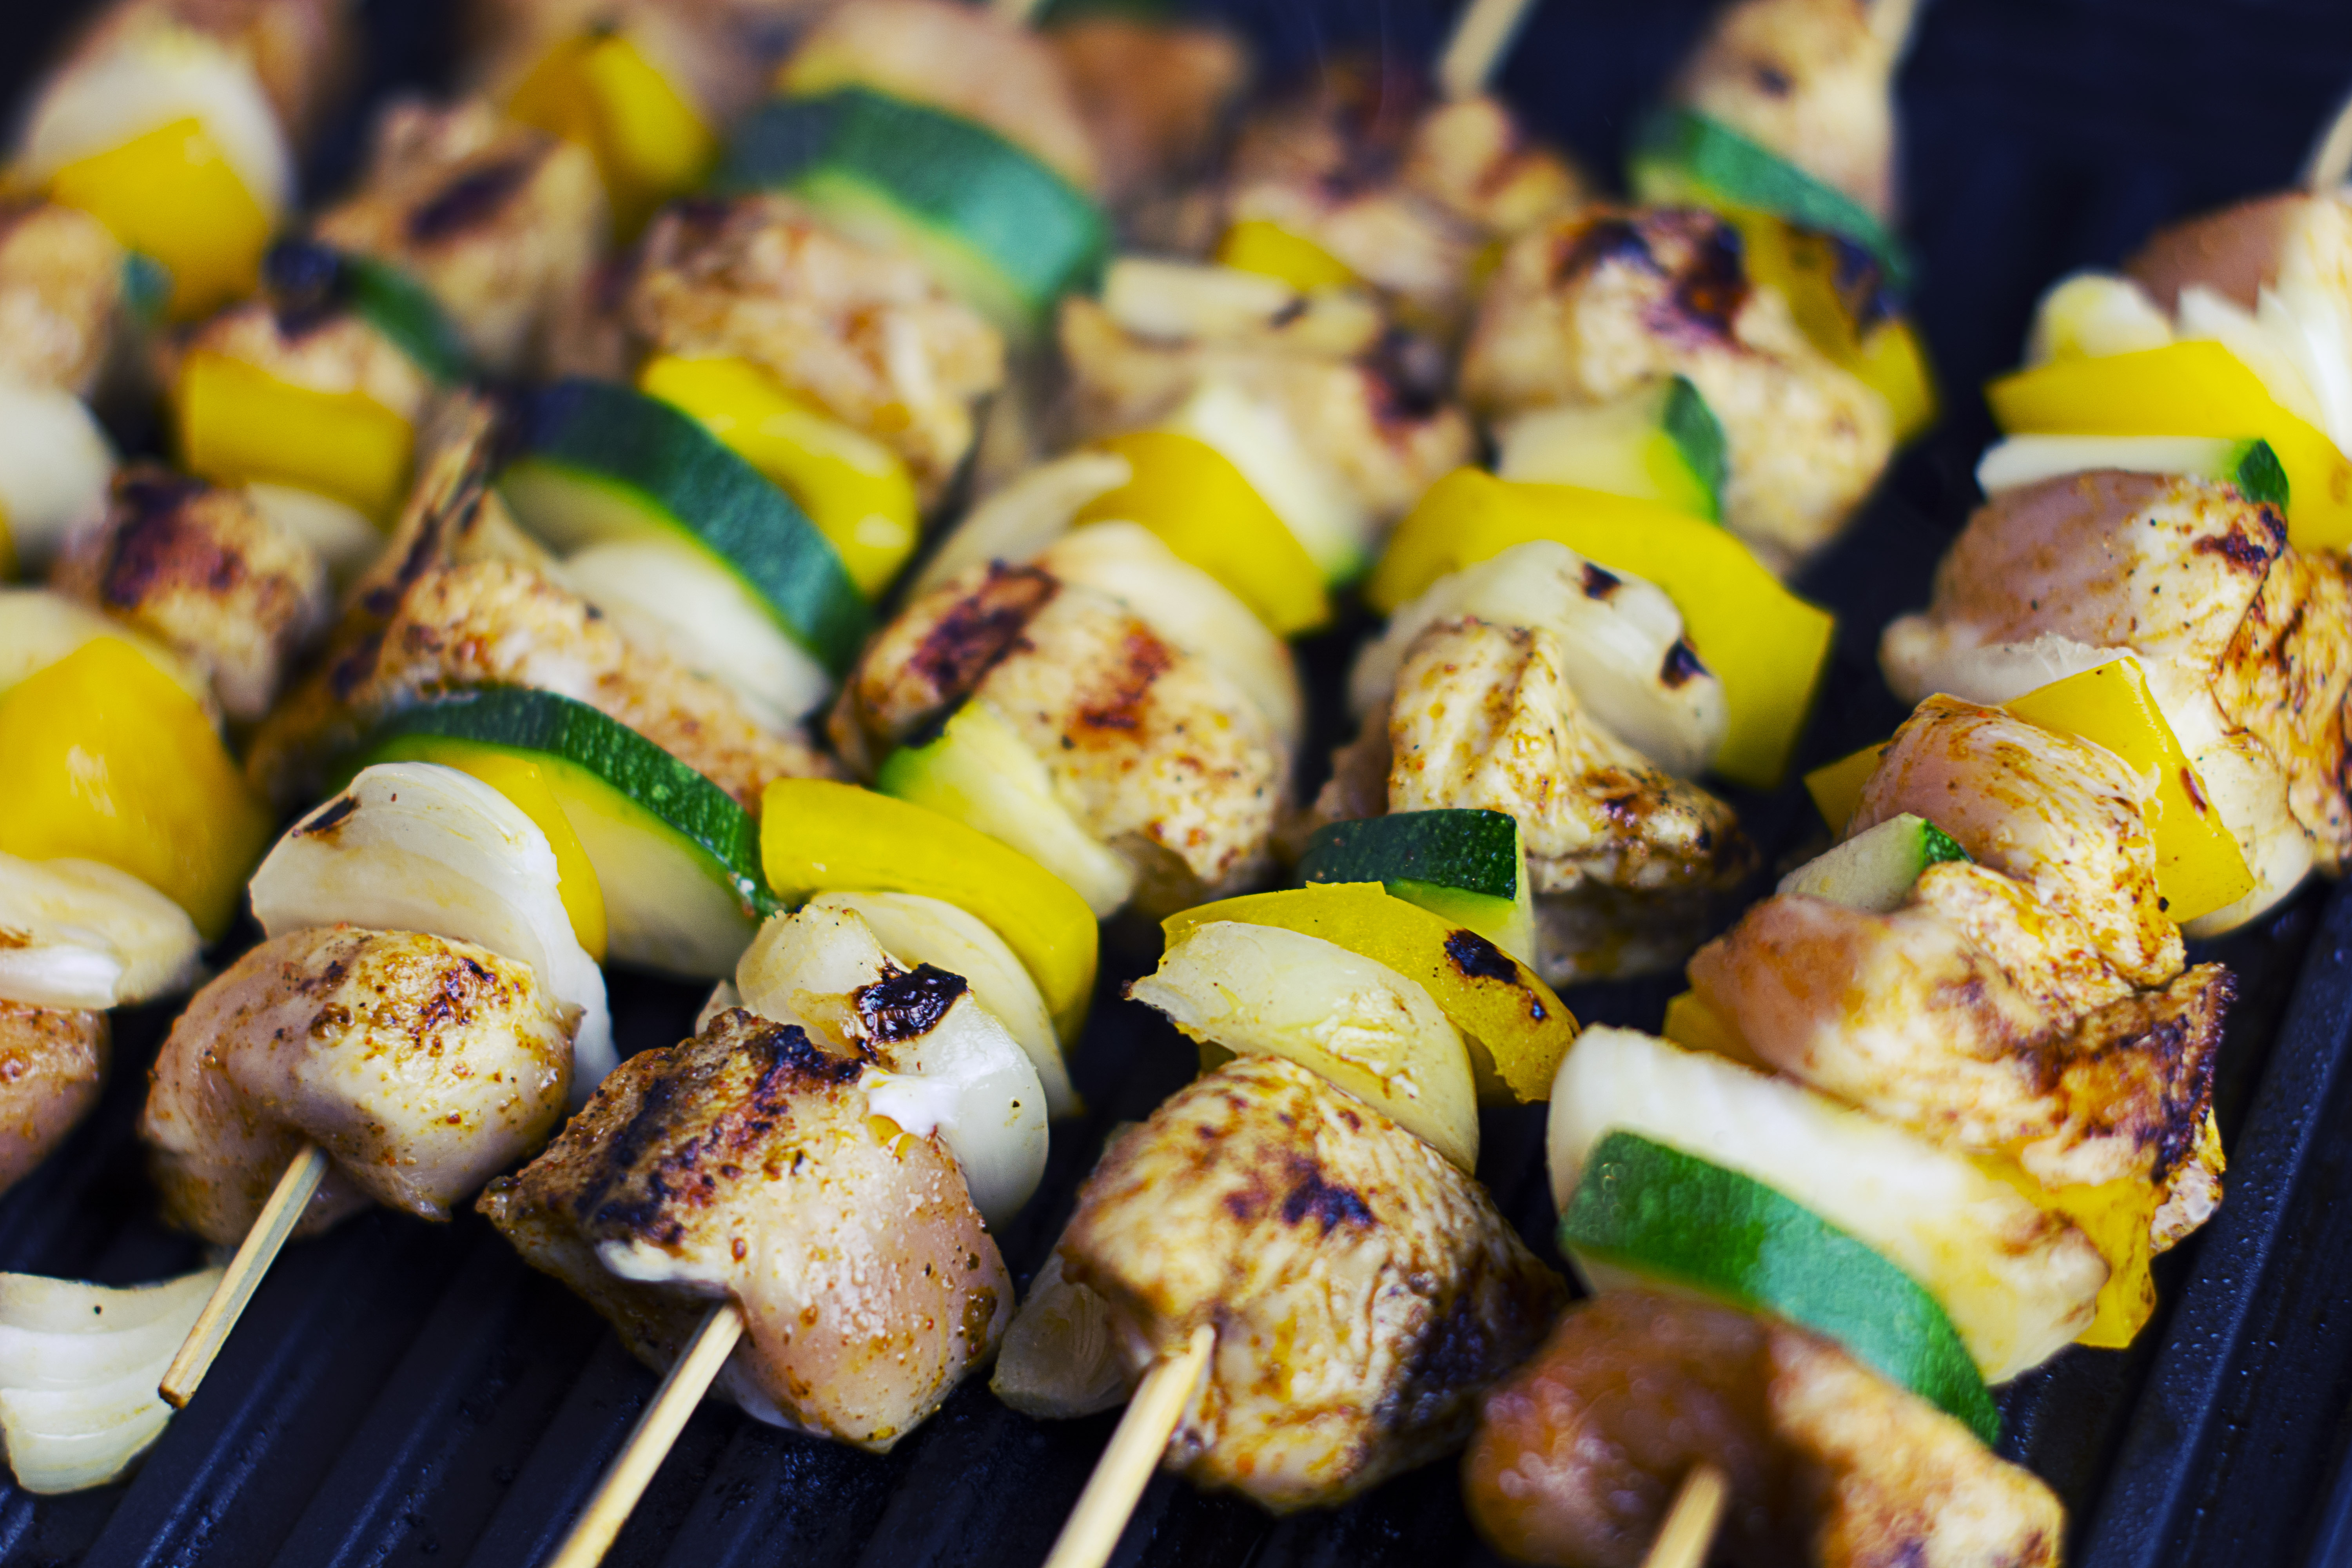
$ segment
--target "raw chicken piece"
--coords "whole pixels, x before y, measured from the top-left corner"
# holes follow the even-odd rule
[[[58,1147],[97,1103],[110,1067],[110,1039],[108,1015],[99,1011],[48,1008],[0,998],[0,1192],[13,1186]],[[0,930],[0,943],[11,934]]]

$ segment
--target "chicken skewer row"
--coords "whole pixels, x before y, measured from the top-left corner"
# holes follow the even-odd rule
[[[992,1357],[1013,1314],[1013,1285],[991,1233],[1025,1205],[1045,1169],[1047,1110],[1072,1107],[1055,1026],[1075,1034],[1096,963],[1094,920],[1076,895],[1031,861],[950,819],[835,782],[786,781],[772,785],[761,824],[766,877],[798,910],[772,918],[706,1010],[695,1039],[631,1058],[541,1159],[488,1190],[478,1205],[533,1264],[577,1289],[666,1380],[551,1562],[571,1568],[600,1560],[694,1405],[712,1384],[760,1421],[885,1452],[922,1423],[967,1373]]]
[[[2168,903],[2200,872],[2167,855],[2167,825],[2128,728],[2149,720],[2078,677],[1997,709],[1937,696],[1921,706],[1864,781],[1842,844],[1802,868],[1690,963],[1694,992],[1668,1010],[1670,1043],[1625,1031],[1587,1031],[1552,1089],[1551,1162],[1565,1246],[1602,1300],[1570,1314],[1537,1361],[1492,1400],[1465,1473],[1475,1519],[1511,1555],[1549,1564],[1633,1563],[1686,1469],[1704,1462],[1730,1477],[1729,1538],[1745,1554],[1804,1553],[1815,1562],[2054,1563],[2063,1531],[2058,1505],[2035,1480],[1984,1452],[1998,1426],[1986,1391],[2074,1342],[2127,1345],[2154,1306],[2148,1259],[2203,1223],[2221,1195],[2210,1087],[2232,983],[2218,965],[2188,966]]]

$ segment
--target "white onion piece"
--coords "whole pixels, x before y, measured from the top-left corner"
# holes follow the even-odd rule
[[[1256,399],[1229,382],[1207,381],[1160,427],[1202,441],[1227,458],[1286,526],[1329,582],[1350,576],[1362,563],[1373,542],[1374,519],[1328,463],[1310,450],[1278,406]]]
[[[0,1433],[18,1484],[35,1494],[55,1494],[100,1485],[119,1478],[160,1434],[173,1414],[155,1388],[222,1273],[209,1269],[155,1285],[123,1289],[26,1275],[0,1275]]]
[[[68,163],[121,146],[150,132],[193,116],[200,121],[247,191],[272,218],[288,209],[293,195],[293,159],[273,108],[251,64],[242,52],[193,27],[162,23],[131,29],[104,53],[75,62],[51,77],[26,121],[20,153],[21,173],[37,184]]]
[[[70,393],[60,388],[31,385],[0,376],[0,500],[9,537],[25,570],[44,570],[74,524],[100,517],[105,508],[116,459],[110,443],[87,407]]]
[[[105,637],[121,640],[161,670],[217,721],[217,713],[208,681],[153,639],[75,600],[44,588],[0,588],[0,692],[72,654],[89,642]]]
[[[1643,579],[1610,572],[1594,578],[1586,558],[1555,541],[1534,541],[1513,546],[1487,561],[1440,579],[1393,614],[1384,633],[1361,649],[1349,677],[1349,704],[1358,714],[1371,712],[1392,694],[1399,668],[1413,643],[1429,626],[1467,616],[1494,624],[1548,629],[1560,639],[1566,657],[1565,672],[1577,697],[1601,724],[1659,768],[1689,778],[1705,770],[1719,750],[1727,727],[1727,710],[1717,678],[1702,668],[1695,675],[1675,651],[1685,632],[1682,616],[1666,593]],[[1671,684],[1664,673],[1671,658],[1677,665]]]
[[[834,683],[822,664],[782,632],[749,590],[724,569],[695,551],[653,539],[596,543],[563,560],[567,584],[611,616],[627,638],[666,651],[678,661],[729,686],[762,723],[779,731],[794,727],[829,698]]]
[[[190,984],[202,943],[193,922],[178,904],[125,871],[79,858],[31,861],[0,852],[0,931],[24,945],[0,945],[0,997],[45,1006],[101,1009],[141,1002]]]
[[[1076,1114],[1080,1109],[1047,1007],[1027,970],[998,934],[980,919],[945,900],[913,894],[864,891],[826,893],[808,901],[810,910],[847,910],[860,916],[892,959],[909,970],[925,963],[963,977],[982,1004],[1020,1044],[1038,1073],[1052,1117]]]
[[[385,547],[386,536],[360,510],[339,500],[296,487],[257,481],[245,486],[247,495],[262,516],[278,529],[308,544],[320,556],[337,589],[342,588],[375,560]]]
[[[995,560],[1015,564],[1027,563],[1067,531],[1079,511],[1094,500],[1130,482],[1134,469],[1127,458],[1108,454],[1083,451],[1035,467],[977,504],[925,565],[913,585],[915,594],[927,592],[971,566]]]
[[[577,1009],[572,1095],[576,1109],[616,1062],[602,972],[579,943],[562,900],[556,858],[540,827],[499,792],[457,770],[424,763],[395,763],[363,769],[342,793],[289,830],[255,873],[249,889],[255,914],[270,936],[341,922],[378,930],[422,932],[470,942],[531,967],[561,1003]]]
[[[2180,289],[2177,317],[2179,335],[2184,341],[2211,341],[2219,342],[2257,376],[2273,400],[2314,426],[2326,428],[2327,414],[2298,363],[2302,356],[2294,342],[2282,342],[2263,322],[2225,296],[2204,285],[2189,285]]]
[[[1127,1401],[1131,1381],[1120,1352],[1107,1300],[1088,1287],[1065,1279],[1059,1251],[1049,1254],[1004,1336],[990,1386],[1000,1401],[1022,1414],[1043,1419],[1071,1419],[1112,1408]]]
[[[1304,724],[1303,700],[1290,647],[1215,577],[1181,559],[1150,530],[1132,521],[1102,521],[1069,531],[1043,552],[1039,563],[1057,579],[1092,587],[1118,600],[1169,643],[1197,657],[1226,677],[1265,714],[1286,748],[1297,748]]]
[[[2084,271],[2063,279],[2042,294],[2029,335],[2026,362],[2033,366],[2063,357],[2105,357],[2168,346],[2174,340],[2171,324],[2159,306],[2135,281],[2112,274]]]
[[[767,1019],[799,1024],[837,1047],[854,1042],[868,1044],[883,1063],[862,1079],[872,1108],[917,1135],[937,1135],[959,1165],[975,1207],[991,1226],[1001,1226],[1020,1210],[1043,1177],[1048,1142],[1046,1096],[1031,1058],[970,988],[958,996],[926,1034],[891,1041],[869,1038],[856,1012],[855,993],[899,969],[860,916],[847,910],[806,909],[768,921],[740,963],[736,979],[746,1006]]]

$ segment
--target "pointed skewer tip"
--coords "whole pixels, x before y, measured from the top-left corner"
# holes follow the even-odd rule
[[[304,1143],[288,1165],[159,1384],[157,1394],[176,1410],[185,1406],[219,1352],[274,1260],[301,1217],[330,1164],[327,1155],[314,1144]]]
[[[1213,1326],[1197,1327],[1185,1349],[1156,1361],[1139,1384],[1118,1428],[1097,1466],[1046,1561],[1046,1568],[1102,1568],[1115,1550],[1127,1523],[1206,1371],[1215,1342]]]
[[[1643,1568],[1701,1568],[1711,1551],[1727,1500],[1727,1483],[1721,1470],[1702,1461],[1686,1473],[1675,1499],[1643,1563]]]

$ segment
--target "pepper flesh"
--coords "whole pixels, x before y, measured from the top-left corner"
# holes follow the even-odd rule
[[[719,142],[693,106],[625,35],[589,32],[559,43],[523,78],[507,107],[513,119],[587,148],[596,159],[621,236],[633,236],[661,204],[698,185],[718,159]]]
[[[120,145],[66,164],[50,176],[49,194],[58,204],[85,211],[103,224],[125,247],[162,264],[173,280],[167,312],[174,319],[187,320],[255,290],[258,284],[260,261],[274,227],[273,216],[247,187],[200,119],[191,116],[155,128]]]
[[[1352,268],[1318,245],[1265,219],[1244,219],[1228,227],[1220,243],[1214,259],[1227,268],[1276,279],[1304,293],[1319,289],[1350,286],[1360,281]]]
[[[394,516],[404,495],[415,437],[410,422],[362,393],[325,393],[293,385],[252,364],[208,351],[189,352],[172,391],[180,453],[188,469],[221,484],[268,481],[326,494],[352,506],[382,524]]]

